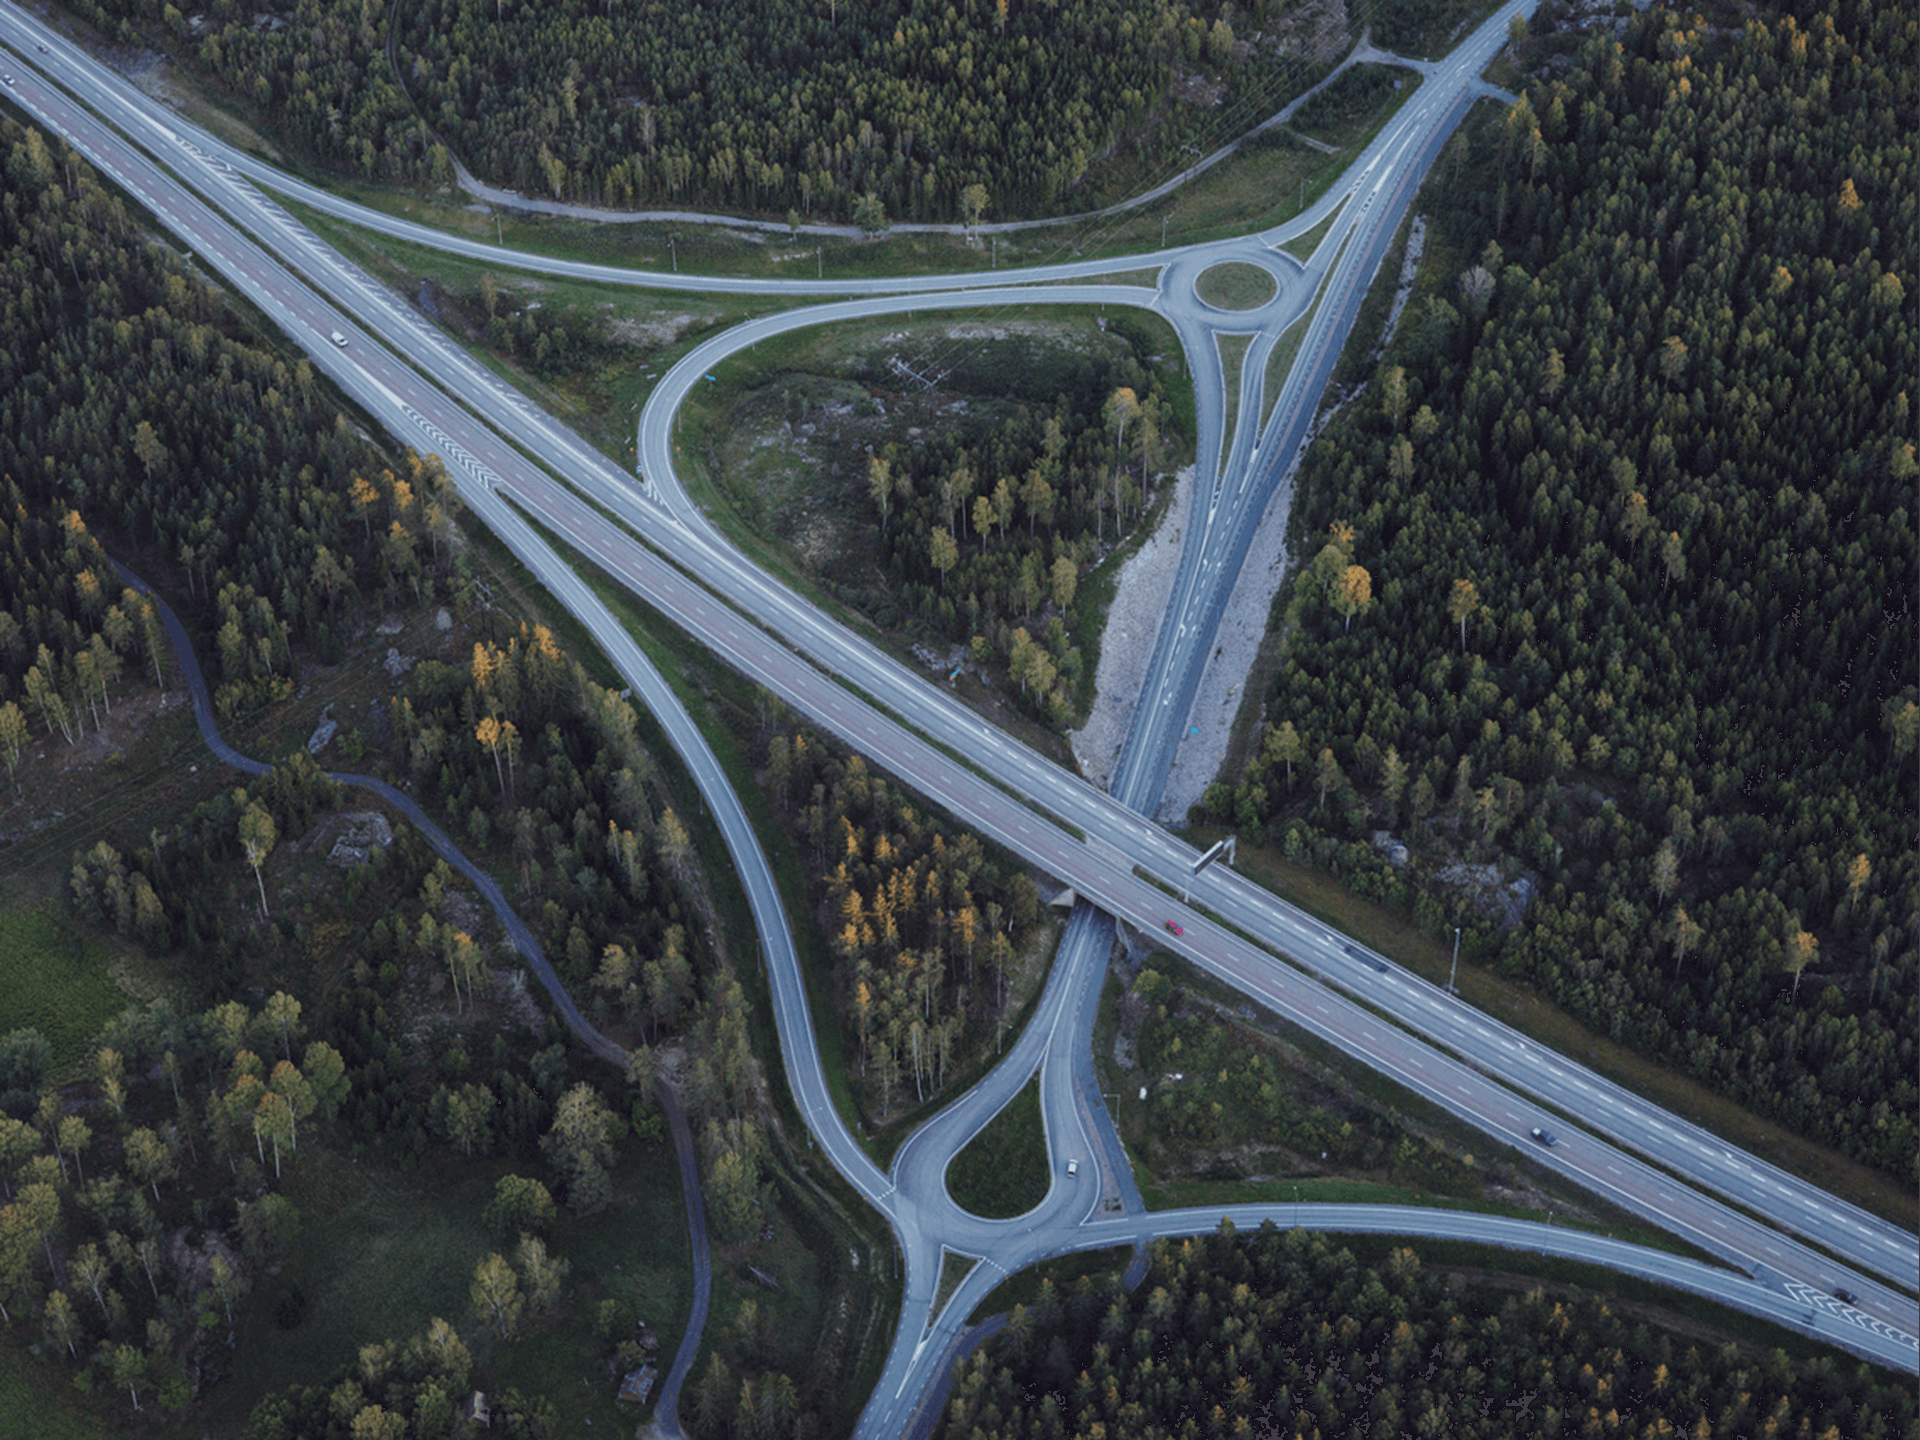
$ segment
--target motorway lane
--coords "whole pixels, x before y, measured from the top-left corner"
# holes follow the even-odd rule
[[[361,206],[301,180],[205,132],[142,97],[127,96],[124,77],[54,30],[40,25],[10,1],[0,5],[0,37],[17,46],[21,66],[43,68],[65,83],[83,84],[109,121],[122,127],[159,125],[176,140],[189,132],[202,154],[288,199],[389,237],[506,269],[532,270],[596,283],[674,292],[792,297],[895,294],[1045,283],[1091,277],[1154,263],[1152,257],[1076,261],[948,275],[827,279],[765,279],[654,271],[537,256],[451,234]],[[45,55],[34,49],[39,43],[49,46]]]
[[[695,619],[698,623],[701,618],[705,618],[705,612],[701,612],[701,614],[696,614]]]
[[[1865,1279],[1831,1266],[1768,1227],[1735,1213],[1608,1145],[1577,1134],[1553,1150],[1540,1150],[1524,1138],[1534,1125],[1568,1132],[1560,1120],[1286,967],[1275,967],[1263,952],[1203,918],[1195,918],[1182,937],[1162,937],[1196,964],[1451,1112],[1491,1132],[1600,1194],[1738,1265],[1766,1263],[1790,1274],[1822,1276],[1819,1285],[1844,1284],[1889,1307],[1886,1319],[1899,1326],[1898,1297]],[[1027,855],[1102,907],[1142,929],[1155,929],[1172,902],[1148,882],[1119,873],[1092,847],[1024,815],[1001,791],[900,731],[789,651],[754,654],[752,629],[723,620],[707,637],[720,653],[777,694],[816,715],[865,753],[923,792],[940,783],[944,802],[962,823]],[[699,616],[679,613],[673,577],[645,574],[657,561],[596,516],[567,516],[564,496],[545,517],[568,528],[604,529],[582,548],[643,590],[671,618],[690,624]],[[1087,1131],[1059,1109],[1058,1090],[1043,1086],[1050,1132],[1074,1134],[1084,1145]],[[695,606],[704,606],[699,589],[681,579]],[[939,1196],[914,1194],[915,1205],[934,1207]],[[1026,1072],[996,1080],[1016,1088]],[[1057,1023],[1049,1008],[1046,1029]]]
[[[1274,423],[1262,427],[1262,387],[1266,359],[1278,337],[1311,304],[1312,286],[1300,286],[1295,304],[1266,327],[1247,357],[1228,478],[1197,535],[1201,544],[1183,557],[1172,614],[1181,617],[1179,626],[1161,626],[1142,694],[1158,697],[1158,706],[1138,708],[1111,787],[1117,799],[1147,816],[1155,812],[1210,655],[1226,603],[1272,496],[1284,479],[1369,284],[1433,157],[1465,114],[1470,102],[1464,91],[1443,107],[1434,105],[1432,81],[1403,111],[1409,122],[1377,161],[1407,150],[1418,137],[1417,157],[1408,165],[1386,165],[1352,197],[1307,267],[1316,284],[1331,265],[1332,277],[1277,401]],[[1439,116],[1423,134],[1410,125],[1430,113]],[[1222,524],[1213,523],[1218,510],[1226,511]]]
[[[988,755],[1000,761],[1010,757],[1017,764],[1026,760],[1031,760],[1031,756],[1024,756],[1018,755],[1018,747],[1009,747],[995,735],[984,735],[976,738],[980,745],[975,745],[975,753],[979,752],[979,747],[984,747]],[[363,286],[363,292],[372,292],[372,299],[378,303],[383,300],[387,307],[399,317],[399,321],[405,330],[412,330],[407,339],[417,342],[422,338],[422,326],[404,311],[400,311],[392,305],[392,301],[384,301],[384,297],[372,290],[371,286]],[[1142,830],[1140,837],[1148,847],[1160,847],[1164,853],[1169,845],[1169,837],[1165,837],[1163,832],[1146,825]],[[1066,789],[1057,783],[1044,787],[1033,782],[1032,776],[1027,776],[1027,784],[1031,790],[1040,793],[1048,793],[1058,809],[1058,798],[1062,793],[1066,793]],[[1101,287],[1099,295],[1108,300],[1116,300],[1135,301],[1139,300],[1138,294],[1118,294],[1128,288],[1107,288]],[[513,397],[511,408],[516,414],[516,419],[527,419],[532,415],[537,415],[526,403],[517,397]],[[1216,868],[1210,874],[1210,880],[1216,888],[1223,884],[1229,886],[1229,896],[1235,882],[1230,875]],[[768,586],[754,574],[750,574],[748,585],[760,589],[760,599],[770,604],[770,594],[775,589]],[[1182,863],[1190,852],[1175,843],[1171,843],[1171,851],[1173,851],[1173,866],[1169,866],[1169,870],[1174,870],[1177,875],[1177,868],[1185,868]],[[503,387],[489,379],[485,381],[491,394],[480,397],[476,403],[480,403],[498,396]],[[938,301],[928,297],[927,300],[915,300],[916,305],[935,305],[935,303],[967,303],[961,298],[944,298]],[[1100,824],[1100,816],[1096,814],[1082,814],[1074,818],[1081,824]],[[871,685],[877,693],[887,693],[887,695],[899,695],[900,691],[895,687],[890,687],[884,683]],[[843,667],[853,671],[857,664],[851,664],[846,652],[842,650],[837,659],[843,660]],[[935,694],[935,710],[945,706],[948,698]],[[1257,907],[1270,901],[1272,897],[1261,897],[1257,895],[1251,899]],[[1232,914],[1236,911],[1230,900],[1225,904],[1220,904],[1224,914]],[[283,215],[278,215],[275,222],[283,228],[290,228],[290,221],[286,221]],[[811,647],[820,647],[820,638],[817,631],[807,644]],[[545,426],[545,436],[552,436],[556,426]],[[704,620],[709,612],[701,610],[694,620]],[[1038,767],[1043,773],[1053,769],[1040,761]],[[592,455],[585,455],[590,463],[597,463],[597,458]],[[1060,781],[1060,772],[1053,772],[1052,780]],[[314,246],[309,241],[309,249],[319,253],[319,246]],[[710,364],[710,357],[703,355],[703,360]],[[1244,905],[1239,915],[1244,921]],[[577,447],[576,454],[580,451],[584,451],[584,447]],[[737,590],[730,585],[730,589],[735,589],[735,599],[737,599]],[[1106,816],[1106,820],[1111,821],[1113,816]],[[1682,1153],[1682,1165],[1686,1158]],[[1863,1231],[1867,1227],[1858,1227]],[[1025,292],[1030,297],[1032,292]],[[776,323],[781,323],[777,316]],[[431,341],[433,336],[426,336]],[[900,666],[893,666],[898,671]],[[919,678],[912,678],[917,683]],[[924,682],[920,682],[925,690]],[[606,468],[601,462],[601,468]],[[829,651],[834,648],[829,645]],[[1752,1169],[1750,1164],[1746,1169]],[[895,676],[896,681],[900,676]],[[1854,1225],[1859,1225],[1856,1220]]]
[[[936,785],[959,820],[1025,853],[1115,913],[1146,929],[1169,904],[1156,889],[1129,876],[1116,891],[1110,864],[1073,838],[1029,818],[1000,791],[912,739],[783,647],[765,651],[760,633],[562,490],[535,497],[544,519],[582,542],[582,548],[680,623],[703,631],[721,654],[917,787],[934,794]],[[1388,1032],[1391,1028],[1357,1011],[1362,1028],[1340,1027],[1352,1008],[1285,969],[1276,970],[1260,952],[1202,922],[1184,938],[1191,958],[1334,1043],[1362,1055],[1405,1085],[1497,1134],[1520,1137],[1532,1126],[1558,1122],[1455,1064]],[[1752,1263],[1766,1257],[1790,1273],[1806,1273],[1810,1258],[1744,1217],[1722,1218],[1723,1209],[1608,1148],[1585,1143],[1549,1152],[1550,1162],[1623,1205],[1669,1225],[1710,1251]],[[929,1266],[909,1264],[910,1299],[930,1298]],[[1203,937],[1238,960],[1226,965],[1196,950]],[[1064,1128],[1050,1105],[1049,1128]],[[1871,1295],[1875,1288],[1862,1281],[1853,1287]]]
[[[1298,912],[1220,866],[1192,882],[1184,879],[1195,852],[1136,815],[1127,814],[1082,781],[1014,745],[914,673],[805,614],[780,609],[766,582],[747,579],[730,597],[750,606],[783,634],[870,694],[887,696],[888,707],[998,776],[1015,793],[1044,797],[1047,810],[1117,845],[1168,883],[1191,886],[1195,900],[1268,941],[1294,950],[1293,939],[1326,934]],[[1920,1259],[1913,1237],[1729,1146],[1702,1130],[1675,1120],[1572,1062],[1553,1062],[1540,1048],[1511,1043],[1469,1006],[1428,993],[1421,1011],[1399,1017],[1416,1028],[1445,1009],[1447,1043],[1611,1135],[1833,1249],[1841,1257],[1910,1283]],[[671,416],[685,392],[731,349],[723,337],[709,342],[661,382],[643,420],[644,464],[691,533],[707,529],[685,494],[666,484],[672,472]],[[1330,951],[1327,936],[1300,958],[1332,973],[1351,972],[1375,1003],[1394,1005],[1402,992],[1361,975],[1360,964]],[[759,322],[768,331],[808,322],[808,312]],[[1269,464],[1279,465],[1289,447],[1282,438],[1266,449]],[[1580,1107],[1587,1097],[1606,1094],[1609,1104],[1591,1113]],[[1849,1284],[1842,1272],[1829,1265],[1823,1272],[1828,1284]],[[1320,339],[1324,363],[1331,365],[1333,340]],[[724,541],[706,532],[715,553],[724,553]],[[1308,407],[1302,406],[1294,424],[1304,426]]]
[[[350,361],[324,338],[337,313],[251,244],[238,237],[140,157],[123,153],[59,94],[11,93],[52,129],[80,139],[98,168],[177,232],[192,238],[201,254],[289,334],[301,339],[344,388],[406,443],[442,454],[469,505],[592,632],[675,746],[710,806],[745,885],[775,987],[777,1015],[793,1093],[830,1158],[884,1215],[890,1213],[887,1182],[840,1123],[825,1087],[783,906],[753,829],[703,736],[658,672],[574,573],[499,497],[498,466],[525,467],[524,459],[459,411],[448,415],[466,443],[398,397],[395,388],[413,385],[413,374],[376,347],[366,346]],[[509,929],[571,1023],[592,1033],[523,927]],[[402,794],[366,777],[354,777],[409,811],[430,839],[440,834]],[[668,1382],[684,1379],[704,1320],[697,1311],[688,1330],[696,1343],[677,1358]],[[695,1197],[688,1208],[697,1253],[704,1254],[704,1214]],[[664,1428],[675,1434],[671,1404],[678,1386],[668,1384],[659,1403]],[[696,1265],[696,1305],[711,1287]],[[687,1139],[683,1117],[675,1127],[676,1144]],[[484,891],[492,885],[487,876],[471,874]],[[614,1058],[603,1038],[595,1048]]]

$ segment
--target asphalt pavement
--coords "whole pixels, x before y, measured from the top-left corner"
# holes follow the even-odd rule
[[[1250,319],[1211,312],[1178,275],[1254,253],[1280,284],[1274,302],[1251,320],[1275,337],[1319,289],[1323,298],[1303,353],[1331,361],[1336,315],[1357,298],[1444,126],[1456,124],[1482,52],[1515,3],[1439,66],[1363,160],[1287,234],[1339,213],[1333,235],[1306,267],[1273,248],[1282,235],[1132,261],[944,279],[947,295],[902,294],[925,283],[873,281],[861,309],[821,305],[801,320],[770,316],[698,351],[658,388],[640,430],[646,485],[639,488],[406,312],[239,179],[242,165],[98,74],[77,81],[115,122],[186,158],[176,168],[359,316],[349,353],[311,342],[317,360],[401,438],[442,452],[469,502],[578,614],[598,606],[506,502],[512,499],[741,667],[989,834],[1075,885],[1116,916],[1147,929],[1171,913],[1190,917],[1174,948],[1498,1135],[1522,1137],[1530,1124],[1562,1122],[1307,976],[1318,971],[1409,1025],[1452,1024],[1458,1052],[1524,1085],[1590,1099],[1606,1084],[1404,977],[1361,968],[1342,941],[1217,866],[1190,880],[1191,850],[1111,799],[1015,747],[921,678],[886,660],[767,581],[711,534],[674,483],[670,417],[700,372],[770,329],[904,309],[1065,301],[1148,305],[1172,319],[1201,387],[1201,450],[1215,479],[1219,527],[1196,551],[1179,621],[1161,632],[1192,630],[1188,653],[1205,655],[1206,608],[1258,514],[1260,486],[1287,451],[1283,433],[1252,440],[1264,400],[1243,376],[1240,427],[1224,467],[1216,331]],[[906,1254],[908,1304],[896,1348],[861,1431],[878,1435],[945,1348],[935,1342],[956,1305],[926,1324],[941,1244],[990,1257],[975,1276],[1058,1251],[1091,1227],[1146,1221],[1101,1170],[1122,1165],[1079,1038],[1105,966],[1097,941],[1062,949],[1036,1021],[1002,1066],[904,1146],[889,1177],[868,1163],[828,1102],[777,895],[756,900],[790,1085],[831,1159],[893,1222]],[[1777,1184],[1775,1213],[1864,1264],[1886,1264],[1911,1287],[1913,1240],[1620,1094],[1594,1124],[1679,1152],[1674,1168],[1744,1196]],[[1779,1256],[1781,1282],[1815,1290],[1851,1272],[1586,1135],[1554,1158],[1562,1170],[1729,1257]],[[1035,1215],[996,1230],[958,1210],[944,1192],[944,1163],[1038,1065],[1056,1184]],[[291,334],[323,337],[331,324],[352,325],[215,219],[95,134],[96,161],[195,244]],[[1862,1279],[1864,1320],[1912,1343],[1907,1297]],[[1039,292],[1011,282],[1076,278],[1161,262],[1160,286],[1056,285]],[[550,463],[632,530],[583,504],[477,419],[476,411]],[[993,777],[986,780],[896,724],[897,714]],[[611,649],[632,648],[601,610],[589,627]],[[1174,884],[1231,925],[1216,924],[1165,893]],[[745,875],[758,847],[723,828]],[[714,587],[707,592],[640,542],[635,532]],[[1249,932],[1287,951],[1305,971],[1242,939]],[[73,134],[91,126],[68,109],[48,121]],[[0,37],[18,34],[17,11],[0,6]],[[1171,712],[1190,702],[1191,688],[1146,708]],[[1066,1182],[1065,1159],[1105,1157]],[[1093,1201],[1116,1189],[1123,1203],[1117,1219]],[[398,362],[374,338],[390,339],[413,363]],[[712,796],[733,797],[715,766]],[[471,410],[448,404],[441,386],[465,397]],[[40,114],[63,102],[34,95]]]

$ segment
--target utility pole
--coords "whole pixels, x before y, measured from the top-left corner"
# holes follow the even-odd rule
[[[1168,222],[1168,216],[1163,215],[1162,232],[1162,241],[1161,248],[1163,251],[1166,247],[1166,242]]]
[[[1461,927],[1455,926],[1455,941],[1447,991],[1451,994],[1458,994],[1454,984],[1456,974],[1461,931]]]
[[[669,238],[670,253],[672,257],[672,267],[674,272],[677,273],[677,241],[675,236],[670,235]]]
[[[1300,1213],[1299,1188],[1298,1184],[1293,1184],[1293,1188],[1296,1212],[1295,1217],[1295,1228],[1298,1229],[1300,1225]]]

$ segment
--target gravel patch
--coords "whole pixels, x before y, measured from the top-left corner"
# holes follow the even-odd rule
[[[1138,701],[1160,621],[1166,610],[1178,569],[1183,536],[1195,481],[1195,468],[1189,465],[1177,475],[1173,499],[1158,529],[1122,567],[1103,629],[1094,703],[1085,726],[1068,737],[1083,776],[1103,790],[1109,786]]]
[[[1272,601],[1286,575],[1285,537],[1294,488],[1291,469],[1269,502],[1224,612],[1214,646],[1173,762],[1157,820],[1178,829],[1223,765],[1246,681],[1265,636]],[[1178,475],[1174,499],[1158,530],[1122,568],[1106,620],[1096,678],[1096,699],[1085,728],[1068,735],[1083,776],[1104,789],[1110,782],[1138,701],[1158,628],[1171,596],[1195,483],[1193,466]]]

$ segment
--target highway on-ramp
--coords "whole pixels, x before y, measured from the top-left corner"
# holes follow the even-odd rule
[[[1071,883],[1116,917],[1144,928],[1183,914],[1182,953],[1511,1144],[1535,1123],[1567,1127],[1550,1113],[1323,986],[1245,937],[1259,936],[1387,1009],[1406,1001],[1415,1015],[1457,1011],[1462,1047],[1479,1046],[1501,1073],[1530,1088],[1553,1074],[1569,1077],[1570,1097],[1601,1095],[1605,1083],[1514,1039],[1401,972],[1381,974],[1334,937],[1216,868],[1186,883],[1193,852],[1111,799],[1030,755],[743,564],[674,493],[670,451],[644,499],[618,471],[439,338],[245,185],[197,139],[82,74],[90,101],[127,105],[121,123],[356,314],[350,322],[157,171],[130,163],[119,140],[58,93],[33,85],[21,102],[71,138],[302,343],[374,415],[408,443],[440,452],[475,512],[501,532],[566,603],[613,652],[632,644],[550,550],[541,555],[517,505],[763,682],[986,834]],[[908,1143],[887,1177],[867,1161],[827,1102],[795,962],[768,930],[787,934],[776,896],[756,902],[790,1085],[831,1159],[894,1223],[907,1257],[908,1321],[887,1374],[910,1396],[937,1347],[919,1325],[937,1283],[940,1242],[1007,1259],[1024,1252],[1011,1229],[963,1215],[928,1177],[991,1113],[1018,1066],[1006,1065]],[[1863,1295],[1857,1325],[1912,1340],[1906,1300],[1588,1135],[1572,1133],[1547,1162],[1721,1256],[1761,1268],[1781,1286],[1828,1288],[1840,1277]],[[1067,1059],[1099,971],[1079,962],[1058,964],[1021,1061],[1043,1066],[1045,1112],[1057,1183],[1028,1225],[1031,1243],[1057,1254],[1092,1212],[1092,1185],[1063,1180],[1064,1158],[1091,1153],[1098,1117]],[[1168,307],[1192,358],[1205,325],[1162,287],[1076,285],[860,302],[862,311],[1051,300]],[[1357,222],[1407,192],[1405,170],[1390,182],[1380,157],[1419,158],[1415,136],[1391,130],[1342,202]],[[1607,1118],[1644,1146],[1648,1131],[1672,1131],[1688,1165],[1700,1145],[1655,1110],[1625,1095]],[[1704,1137],[1750,1187],[1766,1169]],[[1178,904],[1166,891],[1182,881],[1224,924]],[[727,838],[745,874],[758,851],[740,819],[744,839]],[[1804,1227],[1850,1259],[1824,1216]],[[1875,1222],[1839,1239],[1871,1255]],[[964,765],[897,722],[898,715],[971,762]],[[636,530],[701,578],[700,583],[633,538]],[[339,352],[322,337],[351,324],[352,348]],[[0,35],[13,39],[16,11],[0,6]],[[579,491],[560,484],[528,454],[539,454]],[[1308,272],[1293,267],[1299,283],[1285,301],[1298,307]],[[1458,103],[1452,99],[1427,119],[1437,125]],[[591,495],[633,530],[581,500]],[[1760,1212],[1794,1210],[1793,1194]],[[683,392],[655,402],[669,416]],[[1902,1272],[1897,1229],[1891,1274]]]

